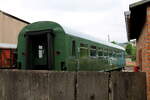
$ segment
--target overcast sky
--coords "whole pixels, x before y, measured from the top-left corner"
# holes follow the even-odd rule
[[[125,25],[124,11],[128,11],[129,5],[130,4],[140,0],[0,0],[0,10],[4,11],[29,22],[41,21],[46,20],[50,21],[54,21],[76,30],[90,35],[97,38],[107,41],[108,39],[108,34],[110,37],[110,41],[122,42],[126,42],[127,40],[126,26]]]

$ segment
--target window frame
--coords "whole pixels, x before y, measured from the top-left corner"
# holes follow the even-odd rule
[[[93,45],[91,45],[90,48],[90,54],[89,53],[90,57],[96,58],[97,56],[97,48],[96,50],[97,47]],[[92,51],[96,52],[94,54],[96,55],[91,55],[92,54],[91,50]]]

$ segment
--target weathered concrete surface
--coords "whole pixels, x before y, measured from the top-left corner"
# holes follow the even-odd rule
[[[0,88],[1,86],[0,92],[1,90],[0,96],[0,100],[29,100],[28,98],[30,95],[30,91],[29,76],[27,72],[23,71],[12,71],[0,70]]]
[[[92,72],[78,72],[77,75],[77,100],[108,100],[108,92],[109,88],[108,85],[109,87],[108,83],[109,75],[108,73]]]
[[[48,71],[44,71],[38,72],[33,71],[31,74],[30,79],[30,98],[28,99],[33,100],[49,100],[49,95],[48,97],[49,93],[49,82],[48,78],[49,74]]]
[[[114,72],[110,73],[92,72],[62,72],[40,71],[35,71],[9,70],[0,70],[0,100],[146,100],[146,74],[144,73],[130,73]]]
[[[9,70],[0,70],[0,100],[74,100],[75,88],[74,89],[75,83],[75,73],[71,72],[58,72],[40,71],[23,71],[17,70],[13,71]]]
[[[138,72],[134,73],[128,72],[129,73],[125,72],[127,73],[117,72],[113,72],[112,74],[111,72],[112,92],[112,100],[146,100],[146,74],[144,73],[136,73]]]
[[[49,72],[49,84],[48,82],[49,86],[49,100],[75,100],[75,94],[74,96],[75,92],[75,74],[77,73],[71,72]]]

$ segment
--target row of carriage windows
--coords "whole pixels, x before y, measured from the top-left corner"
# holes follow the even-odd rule
[[[81,43],[79,49],[78,47],[78,52],[80,52],[80,57],[85,57],[89,56],[94,57],[122,57],[122,53],[116,50],[111,50],[107,48],[102,48],[101,46],[101,48],[94,46],[90,45],[92,46],[88,46],[88,44],[85,44]],[[76,52],[75,46],[76,47],[75,41],[73,41],[72,44],[72,56],[75,56]]]

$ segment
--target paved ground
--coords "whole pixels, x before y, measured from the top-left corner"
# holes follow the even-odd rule
[[[133,72],[133,67],[124,67],[126,68],[122,71],[125,72]]]

